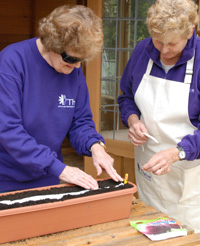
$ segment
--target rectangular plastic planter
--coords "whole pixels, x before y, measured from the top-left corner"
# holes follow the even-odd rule
[[[130,216],[133,195],[137,190],[137,186],[129,182],[127,182],[134,186],[131,188],[125,189],[104,193],[94,195],[71,199],[63,201],[25,207],[9,209],[0,211],[0,243],[8,242],[44,235],[68,230],[101,223],[127,218]],[[42,187],[34,190],[40,190],[49,189],[50,187]],[[56,185],[51,187],[59,187],[68,186],[70,185]]]

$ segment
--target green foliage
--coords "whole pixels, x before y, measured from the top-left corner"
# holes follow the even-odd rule
[[[104,41],[104,48],[135,48],[136,43],[149,36],[149,34],[145,22],[148,8],[156,1],[154,0],[127,0],[129,1],[124,0],[120,1],[121,0],[103,0],[103,19]],[[125,32],[120,34],[123,36],[129,36],[126,38],[126,45],[123,41],[123,47],[120,47],[119,40],[119,36],[121,29]],[[139,12],[135,13],[135,11],[137,8]],[[138,28],[135,30],[135,26]],[[116,36],[118,32],[118,37]],[[138,4],[138,7],[135,5]],[[137,36],[135,40],[136,34]],[[137,18],[134,17],[137,16]]]

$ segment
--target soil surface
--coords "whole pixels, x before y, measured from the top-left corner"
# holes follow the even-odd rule
[[[110,179],[102,181],[98,181],[99,186],[99,190],[91,190],[83,194],[75,195],[71,195],[69,194],[64,196],[60,199],[48,199],[36,201],[30,201],[22,203],[17,203],[10,205],[4,204],[0,204],[0,210],[2,210],[21,207],[30,206],[40,204],[55,202],[57,202],[80,197],[98,194],[115,191],[118,190],[131,188],[134,186],[132,185],[127,183],[127,184],[116,187],[114,187],[122,182],[116,182],[111,179]],[[5,195],[0,196],[0,201],[9,200],[11,201],[33,196],[55,194],[59,194],[73,192],[83,191],[85,189],[84,188],[77,186],[71,186],[73,187],[68,187],[52,188],[48,189],[40,190],[25,191],[14,194],[6,195],[6,192]],[[108,187],[110,188],[105,188]]]

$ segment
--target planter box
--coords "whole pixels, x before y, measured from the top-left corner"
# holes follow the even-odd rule
[[[137,192],[137,186],[128,181],[128,183],[134,186],[131,188],[120,190],[104,193],[61,201],[16,208],[1,210],[0,213],[0,243],[8,242],[54,233],[96,224],[112,221],[129,217],[131,209],[133,193]],[[44,190],[54,187],[73,186],[71,185],[55,185],[57,186],[52,186],[35,189],[32,190]],[[21,190],[16,193],[22,192]],[[13,194],[13,192],[7,194]]]

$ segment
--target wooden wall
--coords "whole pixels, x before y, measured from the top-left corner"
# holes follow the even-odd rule
[[[17,42],[26,39],[30,38],[32,35],[33,17],[32,19],[33,14],[31,10],[32,6],[32,1],[22,0],[15,1],[9,0],[3,1],[5,0],[0,0],[0,50],[1,50],[6,46],[11,43]]]
[[[1,50],[8,45],[12,43],[20,41],[37,36],[37,28],[38,20],[43,17],[49,14],[52,10],[61,5],[68,4],[66,5],[86,4],[86,0],[0,0],[0,50]]]

